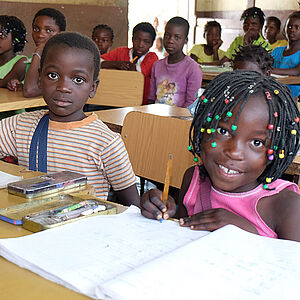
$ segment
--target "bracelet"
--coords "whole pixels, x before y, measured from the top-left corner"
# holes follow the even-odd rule
[[[40,60],[41,58],[41,57],[39,53],[35,52],[31,54],[33,55],[32,56],[36,55]]]

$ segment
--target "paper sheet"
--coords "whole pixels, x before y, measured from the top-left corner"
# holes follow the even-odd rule
[[[23,177],[17,176],[12,175],[4,172],[0,171],[0,188],[6,188],[7,186],[7,184],[14,182],[19,181],[23,179]]]

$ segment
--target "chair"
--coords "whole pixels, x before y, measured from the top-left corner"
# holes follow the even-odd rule
[[[187,148],[188,144],[188,135],[191,121],[189,120],[172,117],[168,117],[149,114],[136,111],[132,111],[127,114],[125,118],[122,130],[122,137],[129,155],[135,174],[142,177],[159,182],[164,183],[169,154],[173,154],[173,170],[170,185],[180,189],[183,176],[187,168],[195,164],[193,157],[189,152]]]
[[[129,71],[121,71],[117,70],[101,69],[99,77],[99,86],[95,95],[94,98],[89,99],[87,103],[90,104],[105,106],[123,107],[130,106],[136,106],[141,105],[143,100],[144,78],[143,74],[139,72]]]

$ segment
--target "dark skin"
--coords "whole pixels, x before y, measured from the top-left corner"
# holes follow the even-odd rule
[[[284,51],[283,52],[283,56],[289,56],[299,51],[300,49],[300,19],[296,18],[290,18],[287,23],[285,29],[288,41],[288,45]],[[284,69],[274,68],[272,72],[274,74],[296,76],[300,75],[300,64],[299,64],[294,68]]]
[[[134,61],[130,62],[131,61],[103,61],[101,64],[101,68],[108,69],[114,69],[132,71],[136,71],[136,64],[139,58],[147,53],[152,46],[153,45],[153,41],[152,37],[150,33],[141,31],[137,31],[133,36],[132,40],[133,44],[133,57]]]
[[[41,89],[43,97],[49,108],[49,112],[50,120],[58,122],[74,122],[83,120],[86,116],[83,111],[83,107],[89,97],[91,98],[95,96],[99,81],[94,79],[94,64],[92,54],[87,50],[83,49],[71,48],[65,45],[54,45],[47,53],[40,74],[39,85]],[[139,206],[139,197],[135,183],[131,186],[122,190],[116,191],[119,203],[125,205],[134,205]]]
[[[279,33],[279,28],[277,27],[275,22],[268,20],[267,21],[264,30],[267,39],[270,44],[272,44],[276,42],[277,40],[277,36]]]
[[[266,152],[269,145],[266,141],[268,136],[267,126],[269,117],[265,112],[269,111],[262,95],[257,94],[250,97],[240,116],[237,126],[236,134],[232,134],[231,126],[234,121],[239,105],[233,110],[233,115],[228,122],[220,122],[215,139],[217,143],[216,149],[211,147],[211,141],[207,142],[207,136],[203,137],[202,145],[201,158],[208,173],[214,187],[223,191],[236,193],[245,192],[253,189],[259,184],[256,179],[264,170],[266,166]],[[300,209],[300,198],[298,194],[286,189],[277,194],[260,199],[256,208],[259,215],[270,228],[277,233],[278,238],[300,241],[300,229],[299,225]],[[247,231],[257,234],[257,230],[250,222],[226,209],[218,208],[201,212],[189,217],[183,204],[183,200],[192,179],[194,167],[187,170],[184,176],[179,198],[178,209],[176,217],[180,218],[180,225],[195,230],[206,230],[213,231],[229,224],[235,225]],[[156,219],[173,217],[175,213],[175,201],[170,196],[165,206],[160,200],[161,195],[156,189],[148,192],[141,198],[142,214],[147,217]],[[223,169],[231,170],[229,173]]]

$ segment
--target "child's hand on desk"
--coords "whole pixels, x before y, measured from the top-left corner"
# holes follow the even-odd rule
[[[136,70],[136,65],[133,63],[126,61],[121,61],[120,64],[120,68],[121,70],[134,71]]]
[[[141,207],[142,215],[148,218],[160,220],[161,219],[167,219],[170,217],[174,216],[174,215],[176,211],[176,205],[174,199],[170,196],[168,196],[168,199],[166,205],[162,203],[162,191],[161,191],[157,189],[152,189],[143,194],[142,198],[141,199]]]
[[[11,79],[7,84],[7,89],[11,91],[21,91],[23,88],[23,84],[17,79]]]
[[[202,230],[213,231],[218,229],[226,225],[231,224],[236,226],[247,231],[257,234],[257,231],[253,225],[245,219],[225,209],[221,208],[211,209],[194,215],[189,217],[181,218],[179,221],[180,225],[184,227],[189,227],[194,230]]]

